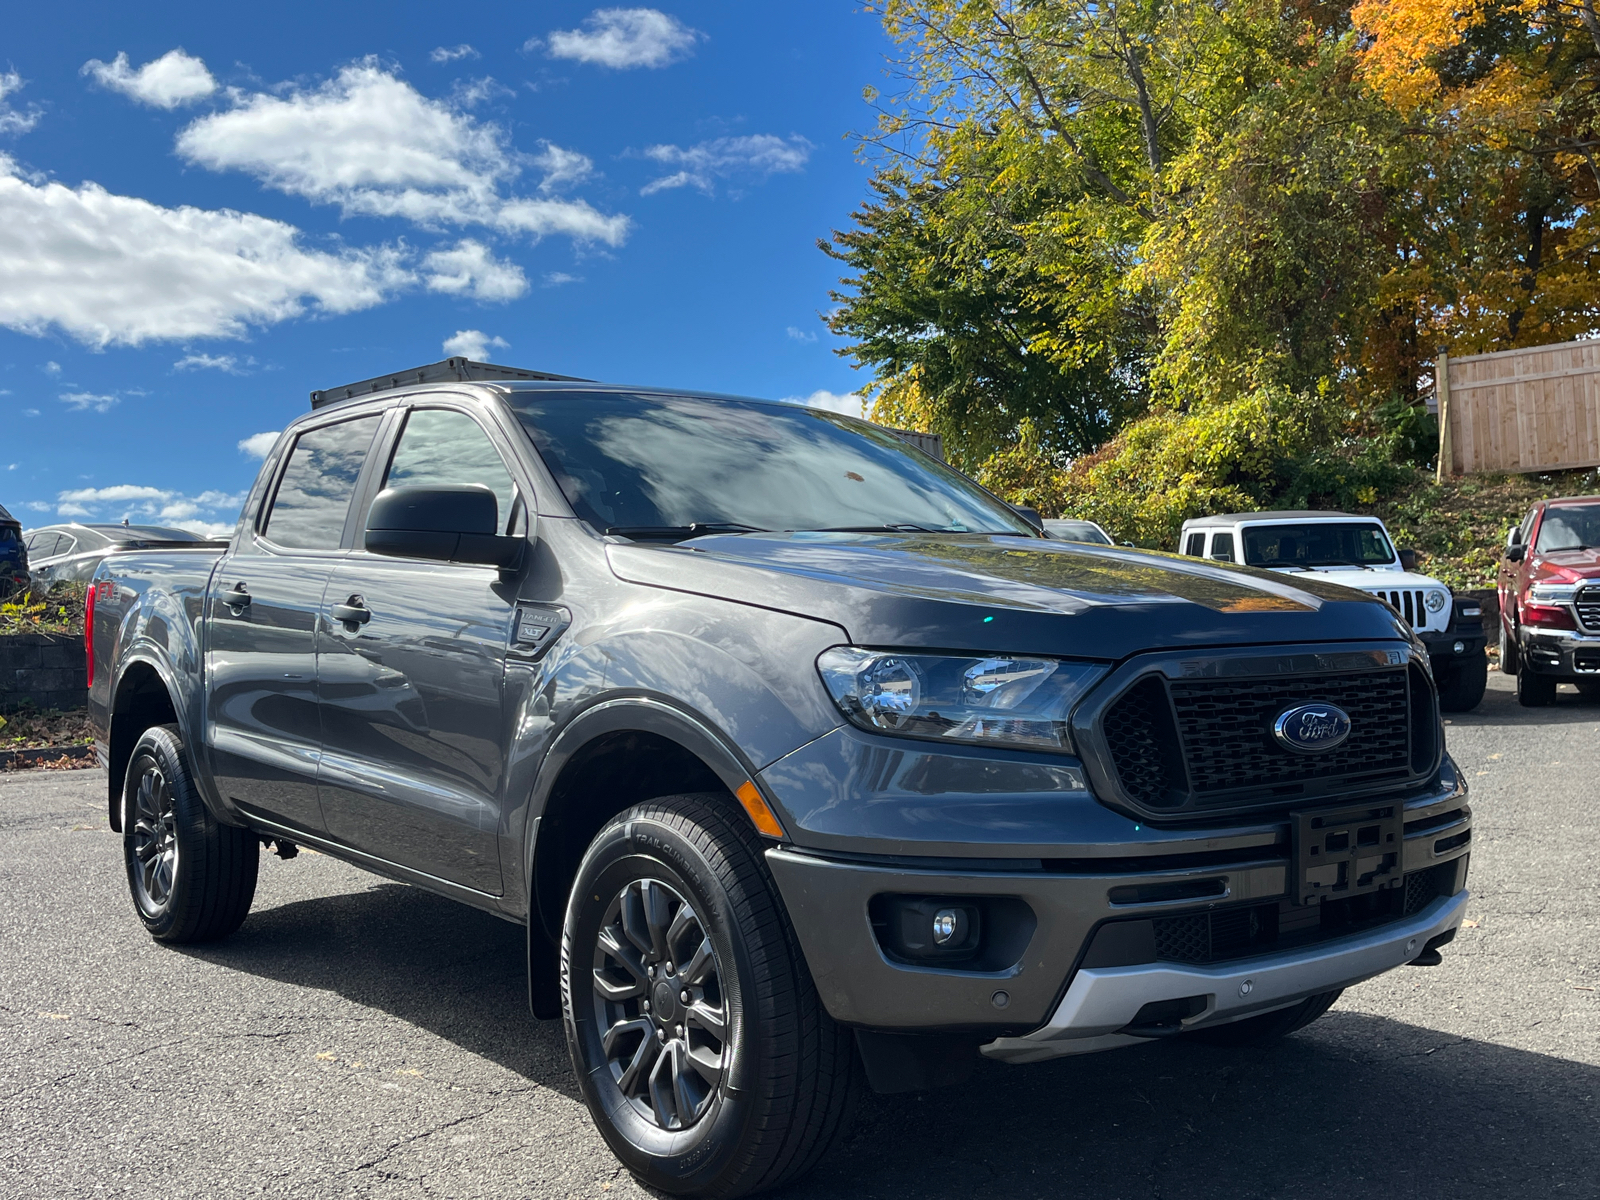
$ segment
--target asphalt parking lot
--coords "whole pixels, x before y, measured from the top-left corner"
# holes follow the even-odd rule
[[[266,857],[252,917],[226,944],[173,951],[149,941],[132,915],[98,770],[0,775],[0,1031],[0,1196],[593,1197],[642,1193],[606,1150],[577,1097],[558,1024],[533,1021],[526,1008],[519,931],[509,924],[312,854],[288,862]],[[852,1135],[790,1197],[1342,1197],[1600,1196],[1600,895],[1591,876],[1600,799],[1600,709],[1564,694],[1554,710],[1521,711],[1501,676],[1478,711],[1452,720],[1449,746],[1473,784],[1476,822],[1469,922],[1437,969],[1403,969],[1349,991],[1328,1017],[1273,1050],[1240,1052],[1169,1043],[1019,1068],[987,1063],[966,1089],[864,1100]]]

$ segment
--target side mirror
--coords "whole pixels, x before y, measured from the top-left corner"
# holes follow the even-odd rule
[[[374,499],[367,520],[365,547],[369,552],[390,557],[494,566],[504,570],[519,565],[526,539],[499,535],[496,494],[483,486],[453,486],[449,487],[406,487],[386,489]]]
[[[1524,560],[1527,548],[1525,544],[1518,543],[1508,547],[1505,554],[1506,560],[1513,562],[1520,562]]]
[[[1021,505],[1010,505],[1012,509],[1038,531],[1044,532],[1043,519],[1038,511],[1032,507]]]
[[[1509,529],[1506,540],[1506,544],[1508,547],[1522,543],[1522,534],[1520,525],[1514,525]]]
[[[1415,572],[1417,568],[1417,561],[1415,549],[1410,548],[1402,548],[1397,551],[1401,569],[1407,572]]]
[[[1221,562],[1231,563],[1235,560],[1232,553],[1228,551],[1219,551],[1210,555],[1211,560]]]

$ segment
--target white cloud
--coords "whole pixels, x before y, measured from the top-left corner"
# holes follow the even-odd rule
[[[509,349],[509,344],[497,336],[491,337],[478,330],[460,330],[443,342],[443,352],[448,357],[462,356],[475,361],[485,361],[492,348]]]
[[[209,490],[192,497],[176,491],[140,485],[116,485],[111,487],[74,489],[60,492],[56,498],[55,511],[59,516],[84,521],[119,521],[125,518],[136,523],[158,523],[188,530],[212,537],[228,537],[231,533],[247,493],[232,494]]]
[[[822,409],[855,417],[865,417],[865,398],[855,393],[840,394],[820,389],[805,397],[793,396],[784,398],[784,402]]]
[[[54,326],[90,346],[135,345],[151,340],[241,336],[250,325],[274,324],[313,311],[344,313],[375,306],[415,279],[402,265],[401,251],[386,247],[330,252],[303,248],[299,231],[286,223],[232,210],[163,207],[139,198],[115,195],[90,182],[74,190],[58,183],[37,184],[24,178],[13,160],[0,154],[0,326],[39,336]]]
[[[255,434],[241,440],[237,444],[239,451],[250,457],[263,460],[271,450],[280,435],[280,431],[269,431]]]
[[[704,35],[659,10],[647,8],[604,8],[593,12],[577,30],[551,32],[547,38],[548,55],[620,69],[639,67],[660,68],[688,55],[696,42]],[[537,47],[537,39],[532,39],[525,48]]]
[[[92,411],[103,413],[120,402],[119,397],[114,394],[96,394],[88,392],[61,393],[59,399],[70,407],[80,411]]]
[[[787,326],[786,331],[787,337],[796,341],[808,343],[813,343],[817,341],[817,336],[815,332],[803,330],[794,326]]]
[[[29,417],[38,417],[40,414],[40,410],[36,408],[23,409],[23,415]]]
[[[432,62],[442,64],[466,58],[478,59],[481,55],[469,44],[464,43],[453,47],[440,46],[434,49],[429,56]]]
[[[583,282],[583,277],[573,275],[569,273],[556,271],[547,273],[543,278],[545,287],[556,287],[571,283],[578,283]]]
[[[0,73],[0,134],[21,134],[29,132],[37,123],[42,114],[37,106],[30,105],[26,112],[18,111],[8,103],[7,98],[25,86],[25,82],[15,70]]]
[[[472,239],[464,239],[454,248],[434,251],[424,258],[421,265],[429,290],[465,296],[482,301],[508,301],[523,295],[530,286],[520,266],[508,261],[496,259],[485,245]]]
[[[242,375],[249,373],[248,368],[256,366],[253,357],[247,356],[242,360],[234,355],[210,355],[202,353],[191,353],[173,364],[175,370],[181,371],[204,370],[218,370],[229,374]]]
[[[546,173],[539,186],[540,192],[548,192],[583,181],[592,173],[593,165],[592,160],[582,153],[561,147],[546,141],[539,154],[533,157],[533,163]]]
[[[402,218],[429,228],[477,223],[507,233],[563,233],[578,240],[620,245],[630,229],[626,215],[605,216],[584,201],[517,198],[501,191],[519,173],[519,160],[500,130],[442,102],[430,100],[370,59],[343,68],[337,77],[315,88],[235,96],[235,108],[193,121],[177,138],[177,152],[187,161],[216,170],[241,169],[276,189],[321,203],[337,204],[344,214]]]
[[[91,76],[105,87],[122,93],[141,103],[169,110],[204,98],[217,91],[217,83],[201,59],[188,54],[181,48],[177,48],[135,70],[131,68],[127,54],[121,51],[110,64],[95,59],[89,60],[81,69],[81,74]]]
[[[712,192],[714,178],[751,174],[764,178],[775,173],[790,173],[803,171],[813,147],[805,138],[795,135],[787,139],[768,134],[713,139],[690,147],[655,145],[644,150],[645,156],[666,166],[678,166],[681,170],[647,184],[640,192],[644,195],[684,186],[692,186],[708,194]]]

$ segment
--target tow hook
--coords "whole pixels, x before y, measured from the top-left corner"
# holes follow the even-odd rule
[[[1421,967],[1430,967],[1440,965],[1443,960],[1438,948],[1455,939],[1456,929],[1451,929],[1430,939],[1417,956],[1409,961],[1407,965]]]
[[[262,842],[265,847],[277,855],[280,859],[287,860],[295,858],[299,852],[298,847],[294,842],[280,838],[262,837]]]

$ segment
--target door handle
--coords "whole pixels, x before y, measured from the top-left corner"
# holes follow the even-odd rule
[[[219,597],[236,615],[251,604],[252,599],[244,583],[240,581],[233,589],[221,593]]]
[[[332,605],[330,612],[333,617],[347,626],[356,626],[363,625],[371,619],[372,613],[359,595],[352,595],[345,603]]]

